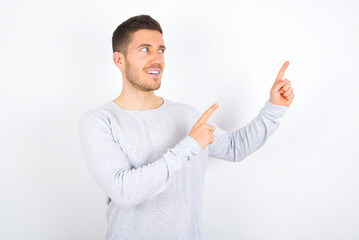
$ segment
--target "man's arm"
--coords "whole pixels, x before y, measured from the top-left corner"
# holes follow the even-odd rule
[[[209,124],[216,126],[214,133],[215,135],[214,142],[209,147],[209,156],[235,162],[240,161],[261,147],[266,142],[268,138],[279,126],[279,118],[283,116],[289,107],[284,106],[274,105],[268,100],[255,119],[245,126],[235,131],[228,132],[220,128],[213,122],[209,121]]]
[[[279,118],[283,116],[291,104],[295,95],[290,81],[286,79],[283,80],[284,74],[290,62],[286,61],[280,70],[270,92],[270,99],[266,102],[264,107],[260,111],[257,117],[244,127],[232,132],[227,132],[217,127],[214,133],[215,135],[215,139],[213,144],[209,145],[209,156],[224,159],[230,161],[240,161],[250,154],[257,150],[259,148],[266,142],[268,138],[279,126]],[[216,126],[213,122],[212,125]]]
[[[80,140],[81,146],[86,163],[92,175],[100,186],[114,203],[123,209],[129,209],[143,202],[164,191],[169,185],[174,175],[182,169],[185,161],[203,150],[202,146],[191,136],[187,136],[174,147],[170,149],[159,159],[149,164],[136,168],[131,168],[130,164],[119,144],[116,143],[113,139],[109,123],[95,111],[90,111],[83,115],[78,123]]]

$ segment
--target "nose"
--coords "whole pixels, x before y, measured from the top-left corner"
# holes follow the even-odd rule
[[[164,65],[164,58],[163,53],[157,52],[155,52],[151,54],[151,58],[149,62],[152,66],[152,64],[156,65],[156,64],[160,65]]]

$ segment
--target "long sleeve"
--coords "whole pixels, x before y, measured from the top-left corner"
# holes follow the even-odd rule
[[[208,123],[216,127],[215,133],[215,140],[209,147],[209,156],[226,160],[236,162],[240,161],[261,147],[266,142],[268,138],[279,126],[279,118],[284,115],[288,108],[287,106],[273,105],[268,99],[264,106],[260,111],[256,118],[252,120],[249,124],[235,131],[229,132],[225,131],[217,126],[214,122],[208,120]]]
[[[186,161],[203,150],[200,144],[190,136],[187,136],[183,139],[174,147],[168,150],[162,157],[151,163],[137,168],[131,168],[130,163],[120,145],[113,138],[110,122],[100,114],[95,111],[90,111],[83,115],[78,124],[80,141],[81,146],[86,163],[91,173],[99,185],[104,190],[111,200],[115,202],[121,209],[129,209],[166,190],[176,172],[180,171]]]

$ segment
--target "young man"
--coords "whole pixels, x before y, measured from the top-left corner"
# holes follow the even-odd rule
[[[108,197],[106,214],[108,225],[106,239],[156,239],[184,239],[188,240],[204,239],[202,220],[202,193],[204,176],[208,156],[236,162],[240,161],[263,145],[267,139],[279,126],[278,118],[282,117],[293,100],[294,94],[288,80],[281,81],[289,62],[285,62],[276,79],[270,93],[270,98],[254,120],[244,127],[232,132],[224,131],[208,120],[211,114],[218,108],[218,104],[214,104],[202,115],[191,105],[174,102],[155,95],[153,91],[160,88],[162,75],[165,65],[164,55],[165,47],[160,24],[148,15],[140,15],[129,19],[118,26],[113,35],[113,61],[121,71],[123,80],[123,90],[117,98],[86,112],[79,121],[79,131],[82,149],[89,170]]]

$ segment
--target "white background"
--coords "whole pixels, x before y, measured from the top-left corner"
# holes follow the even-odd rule
[[[161,88],[155,93],[170,100],[191,104],[202,112],[216,101],[221,105],[211,117],[223,130],[232,131],[242,127],[255,117],[269,96],[269,91],[280,68],[286,60],[290,61],[285,77],[291,80],[296,94],[293,104],[281,120],[281,125],[262,148],[238,164],[216,159],[209,159],[204,192],[204,217],[207,240],[224,239],[327,239],[359,239],[359,156],[358,152],[359,116],[358,72],[359,54],[359,1],[286,1],[176,1],[35,1],[2,1],[0,12],[1,42],[0,46],[1,162],[1,179],[0,230],[2,239],[60,240],[65,239],[104,239],[106,227],[105,214],[105,195],[88,172],[80,149],[77,131],[77,121],[84,112],[116,98],[122,90],[121,74],[112,61],[111,37],[114,30],[122,22],[135,15],[148,14],[160,22],[164,32],[166,65]]]

